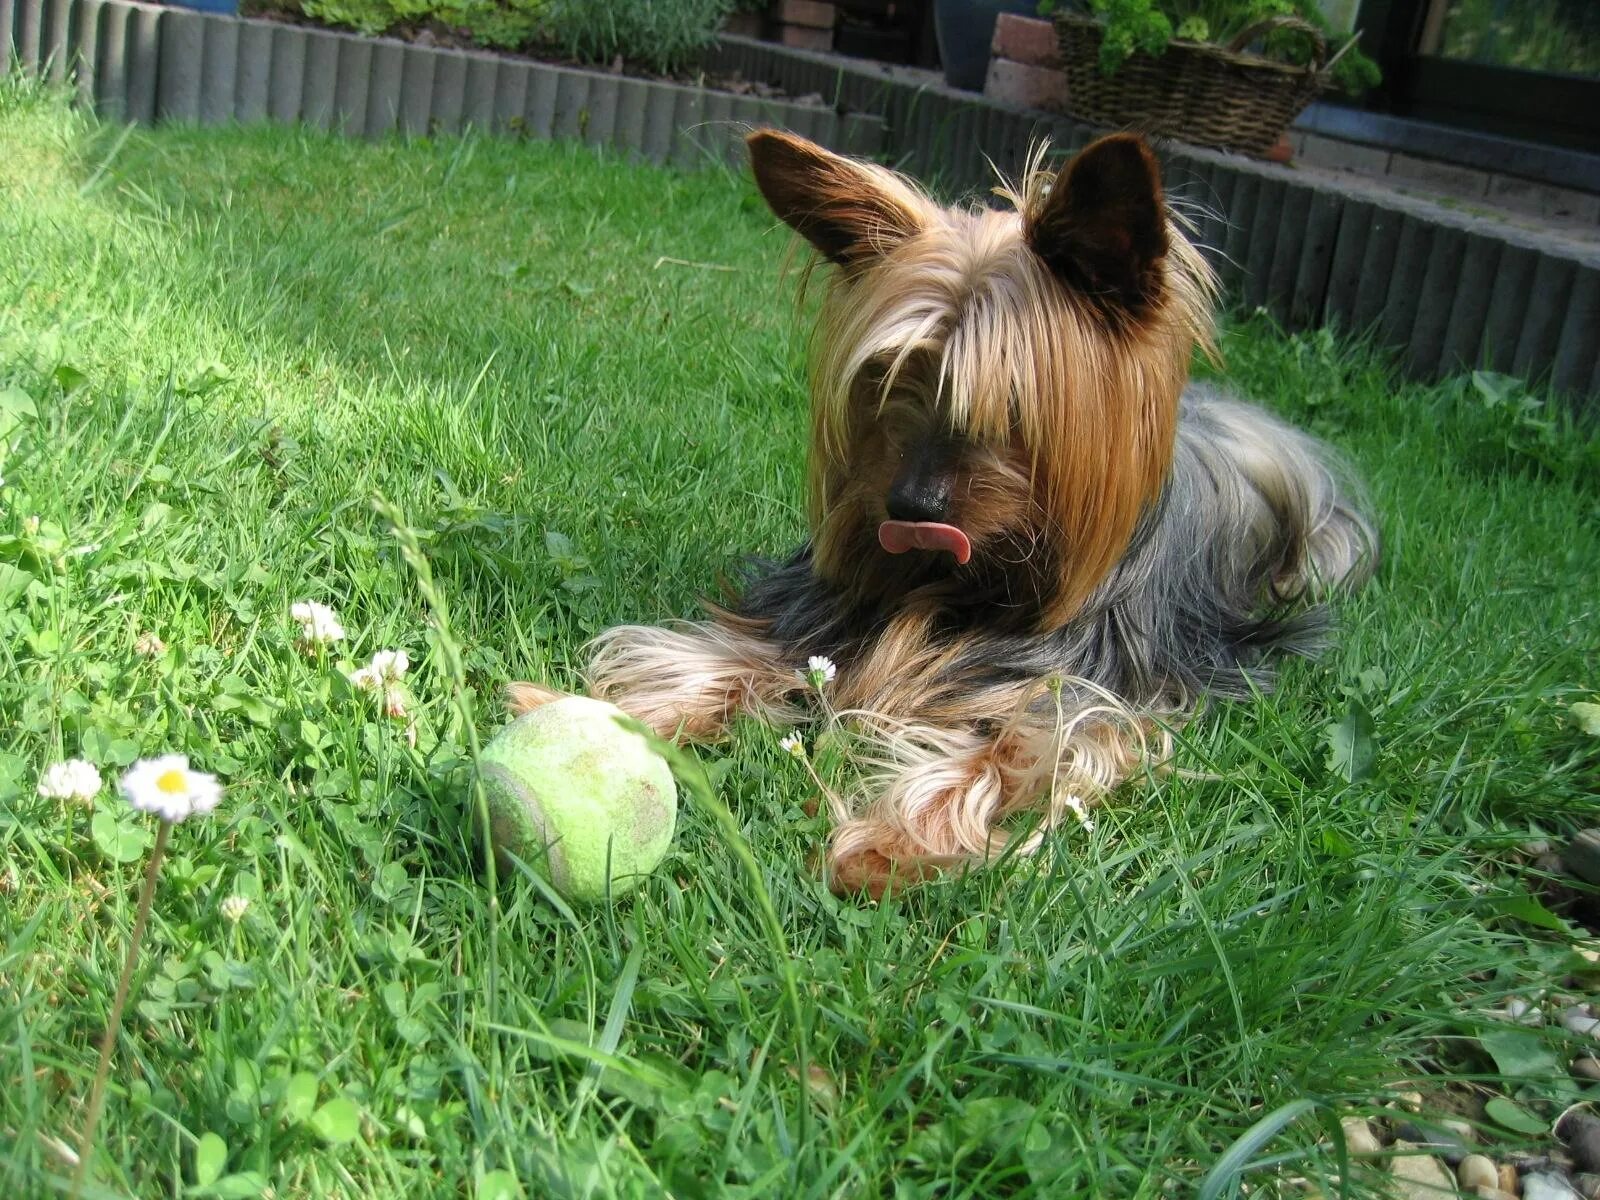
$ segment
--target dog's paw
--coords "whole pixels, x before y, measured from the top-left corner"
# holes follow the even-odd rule
[[[938,866],[913,857],[893,858],[876,849],[860,849],[830,856],[825,869],[826,881],[831,891],[840,896],[864,895],[874,900],[881,900],[887,895],[935,878],[940,873]]]

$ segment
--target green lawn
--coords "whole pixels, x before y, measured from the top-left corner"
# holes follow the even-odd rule
[[[1566,709],[1600,686],[1600,508],[1594,444],[1557,436],[1492,384],[1405,385],[1356,348],[1247,321],[1223,338],[1236,384],[1343,446],[1370,479],[1388,550],[1378,581],[1343,608],[1341,645],[1320,664],[1291,664],[1275,697],[1213,710],[1184,736],[1179,761],[1217,780],[1165,777],[1121,794],[1090,836],[1065,832],[1040,859],[953,879],[878,906],[832,898],[811,869],[823,835],[802,769],[756,726],[705,760],[754,858],[746,861],[709,808],[689,806],[667,865],[614,909],[572,911],[520,877],[491,899],[469,836],[464,762],[500,719],[496,690],[512,677],[567,682],[581,641],[610,622],[683,616],[746,551],[784,551],[802,534],[804,318],[782,273],[788,241],[740,178],[643,168],[572,147],[465,140],[353,143],[292,130],[104,130],[16,87],[0,91],[0,429],[0,789],[0,1194],[32,1198],[64,1188],[152,829],[106,789],[93,816],[34,794],[47,763],[83,754],[113,777],[133,757],[182,750],[229,785],[217,814],[176,829],[115,1061],[91,1195],[494,1196],[511,1173],[530,1196],[1119,1196],[1185,1194],[1263,1116],[1287,1123],[1239,1147],[1267,1192],[1335,1169],[1320,1114],[1371,1110],[1417,1077],[1493,1079],[1473,1040],[1483,1009],[1561,978],[1568,954],[1535,905],[1510,849],[1592,815],[1597,757]],[[411,654],[416,741],[346,686],[339,671],[394,647]],[[350,636],[323,662],[296,652],[289,605],[305,598],[334,604]],[[379,512],[378,495],[395,505],[424,550],[448,636]],[[1330,728],[1358,729],[1369,712],[1377,751],[1369,778],[1329,765]],[[1510,1089],[1538,1116],[1560,1095],[1537,1079]],[[219,1170],[209,1132],[227,1147],[220,1191],[184,1191]],[[233,894],[252,899],[237,925],[221,909]]]

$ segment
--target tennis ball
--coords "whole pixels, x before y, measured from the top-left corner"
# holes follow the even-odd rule
[[[660,863],[672,839],[677,811],[676,787],[668,765],[619,708],[599,700],[575,696],[554,700],[516,719],[482,748],[478,763],[490,815],[490,841],[504,870],[511,870],[508,851],[544,875],[564,898],[594,902],[628,891]]]

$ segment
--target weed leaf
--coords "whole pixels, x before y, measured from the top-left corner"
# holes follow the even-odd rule
[[[1499,1073],[1508,1077],[1552,1078],[1561,1074],[1562,1068],[1556,1057],[1546,1046],[1541,1036],[1527,1029],[1506,1028],[1489,1030],[1479,1037],[1480,1044],[1493,1060]]]
[[[1487,1101],[1484,1108],[1486,1115],[1503,1127],[1526,1135],[1538,1135],[1546,1133],[1546,1123],[1510,1099],[1499,1095]]]
[[[337,1145],[351,1141],[358,1135],[360,1127],[360,1113],[356,1104],[348,1098],[340,1096],[333,1099],[324,1104],[312,1114],[309,1123],[313,1130],[326,1142]]]
[[[1325,734],[1329,747],[1327,766],[1349,783],[1356,783],[1371,777],[1376,759],[1377,749],[1374,720],[1366,707],[1358,698],[1351,697],[1344,718],[1326,727]]]
[[[200,1187],[208,1187],[219,1179],[227,1160],[227,1146],[221,1137],[212,1132],[208,1132],[200,1137],[196,1146],[194,1158],[196,1182]]]

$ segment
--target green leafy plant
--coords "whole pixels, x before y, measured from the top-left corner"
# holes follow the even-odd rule
[[[480,45],[557,55],[588,62],[610,63],[619,58],[650,70],[669,73],[684,69],[712,41],[734,4],[734,0],[255,0],[259,6],[300,13],[327,24],[349,27],[373,35],[408,27],[435,26],[462,34]]]
[[[1074,9],[1099,19],[1105,29],[1100,54],[1101,69],[1111,75],[1132,55],[1139,52],[1160,57],[1174,38],[1226,46],[1255,25],[1275,17],[1296,17],[1327,35],[1331,32],[1315,0],[1079,0]],[[1332,68],[1333,77],[1344,90],[1356,94],[1376,84],[1382,78],[1375,63],[1352,46],[1338,57]],[[1313,44],[1303,32],[1291,29],[1270,30],[1259,39],[1259,50],[1269,57],[1298,64],[1309,63]]]

